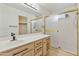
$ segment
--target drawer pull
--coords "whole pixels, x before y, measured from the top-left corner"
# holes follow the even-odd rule
[[[41,54],[40,56],[42,56]]]
[[[15,53],[11,56],[14,56],[24,51],[29,49],[30,48],[25,48],[24,50],[17,52],[19,53]]]
[[[42,43],[40,42],[38,43],[36,44],[38,45]]]
[[[36,52],[37,54],[40,50],[41,52],[42,47],[38,48],[36,51],[38,52]]]
[[[48,42],[43,42],[46,43]]]
[[[36,50],[39,50],[43,47],[41,47]]]
[[[28,48],[24,49],[26,50],[30,49]]]

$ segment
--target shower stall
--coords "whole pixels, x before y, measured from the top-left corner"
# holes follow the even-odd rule
[[[56,15],[52,15],[45,19],[47,20],[45,21],[46,23],[45,22],[46,33],[50,35],[51,35],[51,46],[55,48],[59,48],[65,51],[66,52],[70,53],[74,55],[79,55],[79,6],[78,8],[79,4],[75,5],[77,6],[75,9],[66,11],[67,12],[63,12],[61,13]]]

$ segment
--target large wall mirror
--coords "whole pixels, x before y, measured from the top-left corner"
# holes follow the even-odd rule
[[[27,10],[29,11],[25,10],[25,11],[21,9],[18,9],[18,7],[16,8],[12,6],[4,4],[0,4],[0,37],[10,36],[12,34],[10,33],[15,33],[16,35],[20,35],[32,33],[43,32],[43,28],[44,24],[42,18],[41,19],[33,20],[32,19],[38,18],[36,16],[37,14],[33,11],[29,9]],[[20,4],[16,4],[16,6],[18,5]],[[21,5],[21,7],[22,7],[22,6]],[[34,13],[35,13],[35,14],[34,15]],[[32,21],[31,22],[31,20],[32,20]],[[30,26],[30,24],[31,24],[31,25]],[[31,27],[32,27],[32,28],[31,29]]]
[[[34,33],[38,33],[39,32],[44,33],[44,22],[43,18],[39,18],[41,19],[36,19],[31,21],[31,32]]]

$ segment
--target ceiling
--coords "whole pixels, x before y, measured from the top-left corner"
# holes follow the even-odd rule
[[[44,13],[49,12],[49,14],[53,14],[60,13],[66,8],[67,8],[71,7],[69,8],[73,7],[77,7],[77,4],[75,3],[39,3],[37,4],[41,7],[39,8],[42,8],[43,13],[46,9],[46,12]]]
[[[31,9],[24,5],[23,4],[25,3],[5,3],[5,4],[19,9],[29,13],[33,14],[37,16],[43,15],[47,15],[59,13],[66,8],[70,7],[74,7],[75,6],[76,8],[76,3],[33,3],[34,4],[38,5],[38,8],[36,6],[35,8],[40,9],[36,11]],[[32,3],[31,3],[31,4],[32,4]]]
[[[28,6],[24,5],[24,3],[4,3],[2,4],[7,5],[15,8],[26,12],[30,14],[32,14],[36,16],[40,16],[41,14],[36,11],[29,8]]]

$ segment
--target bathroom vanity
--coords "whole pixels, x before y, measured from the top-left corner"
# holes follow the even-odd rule
[[[49,54],[48,48],[49,50],[50,48],[50,36],[49,35],[39,34],[32,34],[28,35],[20,35],[20,38],[19,36],[17,40],[12,42],[8,41],[5,41],[3,45],[3,43],[0,43],[0,55],[3,56],[45,56]]]

